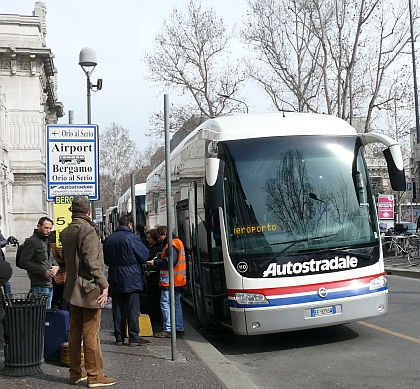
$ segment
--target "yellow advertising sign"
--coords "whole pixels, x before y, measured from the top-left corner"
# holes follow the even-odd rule
[[[55,235],[55,243],[57,247],[61,247],[60,236],[60,232],[66,228],[71,222],[71,213],[70,208],[73,201],[74,196],[57,196],[54,201],[54,228],[56,232]]]
[[[70,224],[72,220],[72,214],[69,209],[71,202],[69,203],[54,203],[54,224],[56,232],[56,247],[61,249],[61,243],[59,237],[60,232]]]
[[[72,214],[69,209],[75,196],[72,195],[68,196],[59,196],[55,197],[54,210],[54,224],[56,232],[56,248],[62,248],[61,243],[59,237],[60,232],[70,224],[72,220]]]

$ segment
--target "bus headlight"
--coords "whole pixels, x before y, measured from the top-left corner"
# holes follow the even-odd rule
[[[263,294],[249,293],[243,293],[237,292],[236,294],[235,292],[235,297],[238,303],[241,304],[269,304],[268,300],[266,298]]]
[[[387,281],[385,276],[381,276],[376,278],[375,278],[370,281],[369,288],[370,290],[374,290],[382,288],[386,286],[387,285]]]

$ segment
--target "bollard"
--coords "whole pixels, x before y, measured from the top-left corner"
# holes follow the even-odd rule
[[[8,329],[8,339],[4,348],[5,366],[0,372],[1,374],[11,376],[22,376],[40,374],[44,372],[42,368],[46,311],[46,303],[49,295],[37,293],[26,293],[22,294],[9,294],[4,296],[6,315],[6,321]]]

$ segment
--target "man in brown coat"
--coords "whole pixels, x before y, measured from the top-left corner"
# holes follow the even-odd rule
[[[73,200],[71,208],[72,214],[72,222],[59,234],[62,245],[62,253],[65,264],[67,275],[63,295],[65,300],[70,302],[71,296],[75,285],[76,273],[89,281],[93,280],[103,291],[98,299],[98,308],[105,305],[108,295],[108,283],[104,274],[104,264],[102,247],[90,217],[90,205],[88,197],[76,196]],[[101,315],[101,309],[87,309],[70,304],[70,314],[71,312],[69,340],[70,374],[70,384],[76,384],[87,379],[88,387],[97,387],[110,386],[116,383],[115,379],[105,376],[103,371],[104,365],[101,352],[99,334]],[[82,337],[83,341],[86,373],[81,370],[81,347]],[[79,261],[79,272],[76,267],[77,257]]]

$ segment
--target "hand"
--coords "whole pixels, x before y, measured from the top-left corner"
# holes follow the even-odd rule
[[[97,301],[99,305],[99,306],[104,307],[107,301],[108,297],[108,288],[104,289],[103,289],[101,294],[98,298]]]
[[[48,269],[47,271],[46,269],[45,276],[48,280],[49,279],[54,277],[55,275],[54,271],[52,269]]]
[[[146,264],[149,266],[154,266],[154,260],[148,260],[150,261],[146,261]]]
[[[54,275],[52,276],[55,276],[59,270],[59,266],[51,266],[50,269],[53,273]]]

